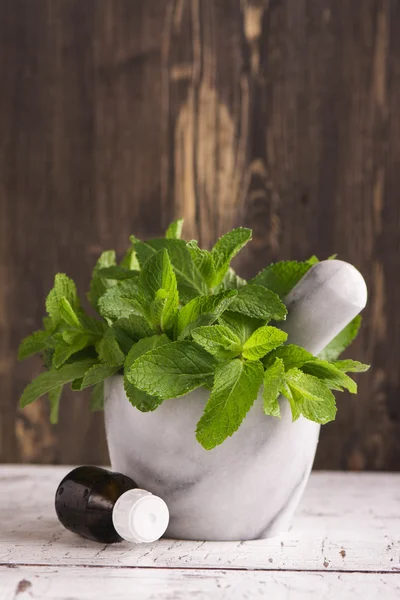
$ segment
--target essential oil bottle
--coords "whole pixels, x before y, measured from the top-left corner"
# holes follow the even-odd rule
[[[65,528],[84,537],[103,543],[114,543],[124,540],[136,543],[147,543],[155,541],[163,535],[168,525],[169,519],[168,507],[162,499],[145,490],[140,489],[133,480],[122,474],[108,471],[99,467],[89,466],[83,466],[76,468],[64,477],[57,489],[55,497],[55,507],[58,518]]]

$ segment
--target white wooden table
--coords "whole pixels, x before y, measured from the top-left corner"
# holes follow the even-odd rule
[[[54,494],[59,481],[70,469],[66,467],[0,466],[0,600],[68,600],[121,600],[127,598],[138,600],[235,599],[255,598],[320,600],[327,598],[378,600],[400,598],[400,474],[313,473],[291,532],[271,540],[242,542],[199,542],[164,540],[148,545],[131,545],[127,543],[105,546],[81,538],[63,529],[57,520],[53,506]]]

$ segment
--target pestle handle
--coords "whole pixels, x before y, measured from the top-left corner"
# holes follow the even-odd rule
[[[338,260],[326,260],[315,264],[297,284],[284,300],[288,310],[287,320],[281,324],[281,328],[288,334],[289,343],[296,344],[302,346],[312,354],[316,355],[326,347],[354,317],[358,315],[366,305],[367,299],[367,289],[364,279],[358,270],[351,264]]]

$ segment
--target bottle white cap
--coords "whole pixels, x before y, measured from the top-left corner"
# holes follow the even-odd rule
[[[116,502],[113,509],[112,518],[114,527],[119,535],[126,541],[137,543],[148,543],[156,541],[163,535],[167,528],[169,521],[169,513],[167,505],[160,497],[156,496],[145,490],[139,489],[132,489],[122,494]]]

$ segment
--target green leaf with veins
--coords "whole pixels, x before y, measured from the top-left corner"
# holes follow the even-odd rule
[[[237,295],[232,302],[229,308],[230,311],[237,312],[253,318],[261,319],[265,321],[286,319],[287,310],[285,306],[276,294],[261,286],[248,284],[239,289]]]
[[[243,345],[256,329],[263,325],[264,321],[259,319],[254,319],[245,315],[244,315],[227,310],[220,316],[218,320],[220,324],[226,326],[238,336]]]
[[[319,353],[318,357],[323,360],[332,361],[336,360],[345,349],[350,345],[357,335],[361,324],[361,316],[358,315],[326,346],[324,350]]]
[[[242,345],[238,336],[230,329],[221,325],[214,325],[210,326],[204,326],[192,330],[192,336],[195,342],[204,348],[208,352],[213,355],[218,359],[231,358],[238,356],[242,350]]]
[[[220,284],[226,274],[231,261],[238,253],[251,239],[252,235],[252,231],[249,229],[240,227],[227,233],[220,238],[211,250],[215,272],[215,276],[213,282],[213,286]]]
[[[110,288],[117,284],[116,280],[106,278],[99,275],[99,271],[104,268],[107,268],[116,265],[116,255],[114,250],[103,251],[100,256],[93,271],[90,287],[87,297],[92,307],[97,310],[100,297]]]
[[[357,393],[357,384],[347,375],[332,363],[318,359],[315,359],[311,361],[304,363],[301,369],[304,372],[314,376],[323,381],[329,388],[341,391],[345,389],[354,394]]]
[[[78,309],[80,305],[75,284],[68,276],[62,273],[58,273],[55,277],[54,286],[46,298],[46,310],[52,321],[52,326],[55,327],[61,323],[62,319],[60,312],[60,301],[62,297],[65,297],[70,304],[74,309]]]
[[[103,381],[109,377],[117,373],[120,367],[115,366],[111,366],[104,363],[98,363],[94,365],[84,374],[81,386],[81,390],[94,385],[98,383]]]
[[[229,268],[220,284],[214,288],[213,293],[217,294],[227,289],[238,289],[247,284],[246,280],[238,276],[232,268]]]
[[[34,332],[28,336],[23,339],[19,346],[18,351],[18,360],[23,360],[31,356],[44,350],[47,346],[47,341],[49,337],[49,332],[40,330]]]
[[[265,367],[269,367],[274,363],[276,358],[282,358],[286,371],[296,367],[302,367],[307,362],[312,361],[315,357],[303,348],[293,344],[288,344],[273,351],[264,358],[263,361]]]
[[[237,294],[237,290],[227,290],[217,295],[197,297],[192,300],[181,309],[178,314],[175,326],[175,334],[178,339],[183,339],[191,334],[191,332],[195,327],[210,325],[215,322],[232,303]]]
[[[312,266],[309,262],[287,261],[280,261],[282,262],[273,263],[264,269],[248,282],[251,284],[255,284],[263,286],[276,293],[280,298],[284,298],[302,278]]]
[[[114,265],[109,267],[101,268],[98,271],[98,276],[107,279],[115,280],[120,281],[128,279],[137,279],[139,275],[139,270],[135,270],[126,268],[122,266],[118,266]]]
[[[140,340],[135,344],[132,347],[126,358],[124,368],[125,372],[124,379],[124,388],[127,396],[131,404],[143,412],[153,411],[162,403],[162,399],[151,395],[139,389],[128,379],[127,374],[136,360],[141,356],[153,349],[171,343],[168,337],[164,334],[160,335],[154,335]]]
[[[184,220],[182,219],[177,219],[170,224],[166,231],[165,236],[166,238],[173,239],[180,239],[181,237]]]
[[[59,299],[59,313],[60,317],[66,324],[78,329],[81,329],[81,324],[79,318],[77,314],[66,297],[64,296]]]
[[[138,260],[136,256],[136,253],[133,247],[132,247],[127,250],[120,264],[121,268],[127,269],[138,272],[140,271],[140,265]]]
[[[97,341],[95,346],[101,362],[113,367],[120,367],[124,364],[125,356],[118,343],[114,329],[109,328],[101,339]]]
[[[263,386],[263,399],[264,413],[271,416],[280,417],[280,408],[278,398],[283,384],[285,380],[285,370],[283,361],[279,358],[276,358],[274,363],[268,368],[266,370],[264,374]]]
[[[285,378],[282,382],[280,389],[280,392],[289,402],[292,414],[292,422],[296,421],[301,415],[301,412],[299,407],[293,396],[291,389],[287,382]]]
[[[90,336],[83,332],[76,332],[73,338],[71,336],[69,344],[63,340],[60,340],[56,345],[54,353],[52,359],[52,363],[55,368],[59,368],[73,355],[82,350],[93,343],[93,337]]]
[[[287,334],[281,330],[270,326],[263,326],[254,331],[254,332],[243,345],[243,357],[249,360],[258,360],[267,354],[267,353],[281,345],[287,340]]]
[[[90,409],[92,412],[99,411],[104,409],[104,381],[100,381],[94,385],[91,392],[90,401]]]
[[[133,242],[141,268],[143,268],[146,261],[156,252],[162,249],[167,249],[177,280],[179,295],[182,302],[185,303],[198,296],[208,293],[207,287],[193,261],[185,241],[176,239],[156,238],[145,243],[137,241]]]
[[[95,364],[94,359],[86,359],[76,363],[64,365],[60,369],[47,371],[42,373],[25,388],[20,400],[20,406],[23,408],[41,396],[50,392],[56,388],[84,375],[87,370]]]
[[[176,277],[171,264],[167,250],[164,249],[159,251],[146,262],[140,274],[139,284],[141,293],[145,301],[145,306],[149,320],[155,327],[160,326],[162,331],[170,330],[173,325],[179,302]]]
[[[289,370],[286,374],[286,381],[292,394],[294,401],[302,415],[312,421],[322,424],[334,420],[336,413],[336,405],[334,395],[324,382],[313,376],[302,372],[301,370],[296,368]]]
[[[138,294],[139,290],[138,283],[136,280],[126,280],[106,291],[99,300],[98,307],[100,314],[105,318],[112,320],[127,317],[131,314],[136,314],[143,317],[143,307],[139,300]]]
[[[344,372],[364,372],[369,371],[370,365],[349,359],[344,360],[336,361],[332,363],[336,368]]]
[[[122,351],[126,354],[130,351],[132,345],[140,339],[152,336],[156,334],[155,329],[150,326],[144,318],[135,314],[130,314],[129,317],[121,318],[116,320],[111,327],[114,332],[115,336]]]
[[[177,341],[150,351],[137,359],[133,365],[126,373],[128,380],[140,389],[152,395],[165,399],[182,396],[203,385],[214,372],[215,366],[215,359],[195,343],[190,341]]]
[[[256,399],[263,379],[263,367],[259,361],[244,362],[239,359],[235,359],[217,368],[214,379],[214,385],[203,414],[197,425],[196,432],[197,439],[205,449],[209,450],[220,444],[237,430]]]
[[[154,349],[172,343],[169,339],[167,335],[162,334],[160,335],[154,335],[150,337],[143,338],[133,345],[127,356],[125,360],[125,368],[128,372],[132,366],[137,359],[141,356]]]
[[[213,287],[214,283],[213,283],[216,275],[215,270],[213,258],[211,252],[199,248],[196,240],[193,240],[187,243],[187,245],[190,255],[195,265],[208,287]]]

